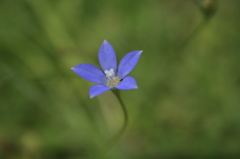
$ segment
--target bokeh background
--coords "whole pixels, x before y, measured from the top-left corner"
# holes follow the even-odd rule
[[[120,106],[114,95],[110,91],[92,99],[89,98],[88,91],[92,83],[77,76],[70,68],[80,63],[89,63],[99,66],[97,56],[99,48],[104,39],[108,40],[114,47],[119,61],[126,53],[136,50],[144,50],[139,62],[131,74],[138,81],[139,89],[128,91],[121,91],[122,98],[126,105],[129,115],[129,124],[125,133],[118,143],[104,156],[95,157],[101,159],[136,159],[209,158],[240,158],[240,152],[240,8],[240,1],[235,0],[68,0],[0,0],[0,159],[85,159],[99,151],[108,140],[119,130],[123,123],[123,114]]]

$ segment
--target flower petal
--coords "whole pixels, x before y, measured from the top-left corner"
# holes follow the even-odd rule
[[[129,76],[125,78],[116,86],[117,89],[126,90],[137,89],[138,87],[136,81],[133,77]]]
[[[109,87],[102,85],[94,85],[92,86],[91,87],[89,91],[90,97],[91,98],[92,98],[107,91],[111,89],[111,87]]]
[[[92,82],[101,84],[105,84],[106,82],[106,77],[104,73],[97,67],[91,64],[81,64],[76,66],[75,66],[71,68],[76,74],[85,79]]]
[[[116,59],[116,55],[114,50],[110,43],[105,40],[104,41],[101,46],[99,51],[98,56],[99,62],[103,70],[104,71],[112,69],[113,69],[115,73],[116,71],[117,63]]]
[[[130,73],[137,63],[139,59],[142,52],[143,51],[134,51],[132,52],[131,52],[124,56],[121,61],[119,65],[118,70],[117,76],[121,79],[125,77],[126,75]]]

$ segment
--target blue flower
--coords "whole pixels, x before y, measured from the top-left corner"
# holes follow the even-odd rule
[[[102,70],[101,70],[97,67],[91,64],[80,64],[71,68],[76,74],[83,78],[87,80],[98,84],[91,86],[89,93],[90,94],[90,98],[92,98],[109,90],[112,89],[129,90],[138,88],[137,84],[134,78],[130,76],[127,76],[133,69],[137,63],[139,59],[142,52],[143,51],[134,51],[129,53],[124,56],[117,67],[117,61],[115,52],[113,48],[110,43],[105,40],[104,41],[99,50],[98,57]]]

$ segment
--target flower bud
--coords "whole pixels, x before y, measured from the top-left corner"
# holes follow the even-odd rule
[[[215,13],[217,8],[217,1],[219,0],[194,0],[195,3],[198,4],[198,5],[200,8],[205,17],[208,18],[212,17]]]

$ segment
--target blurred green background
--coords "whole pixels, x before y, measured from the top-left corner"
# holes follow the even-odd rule
[[[121,139],[105,157],[96,157],[108,159],[133,159],[210,158],[240,158],[240,19],[240,1],[235,0],[107,0],[0,0],[0,133],[0,159],[84,159],[95,153],[119,130],[123,122],[123,116],[121,108],[117,100],[110,91],[90,100],[88,93],[91,83],[77,76],[70,68],[80,63],[90,63],[99,67],[97,56],[99,47],[105,38],[114,46],[119,61],[126,53],[136,50],[144,50],[141,59],[131,74],[138,81],[139,90],[121,91],[122,98],[126,105],[130,117],[128,128]]]

